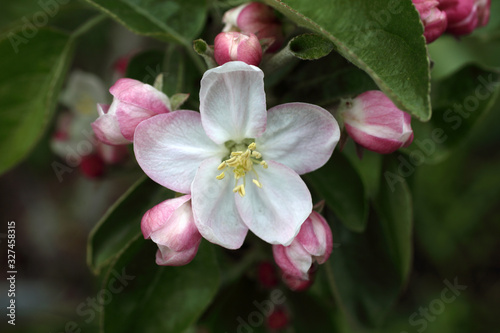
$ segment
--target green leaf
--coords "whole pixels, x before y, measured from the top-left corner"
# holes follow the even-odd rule
[[[325,38],[320,35],[312,34],[303,34],[293,38],[288,44],[287,46],[293,55],[298,58],[304,60],[316,60],[326,56],[333,50],[333,44],[329,40]]]
[[[90,234],[87,245],[87,262],[90,268],[97,274],[127,246],[139,235],[142,237],[140,226],[142,217],[147,210],[162,201],[172,197],[172,193],[155,183],[144,175],[124,194],[110,207],[106,213],[93,229]]]
[[[328,307],[319,300],[307,293],[295,292],[286,292],[287,300],[287,305],[289,305],[291,312],[290,319],[291,325],[295,330],[295,332],[339,332],[339,330],[333,322],[332,309]]]
[[[412,231],[413,211],[411,194],[406,181],[400,178],[396,179],[392,179],[388,174],[396,175],[400,163],[392,156],[387,156],[384,161],[384,165],[379,193],[374,202],[376,211],[385,236],[385,241],[390,252],[393,261],[396,265],[402,281],[406,281],[410,268],[412,252]]]
[[[410,195],[406,183],[403,178],[391,186],[383,177],[380,187],[380,191],[375,206],[376,210],[371,210],[366,230],[362,233],[355,233],[349,230],[341,223],[332,222],[333,240],[341,245],[335,249],[326,265],[329,275],[332,290],[340,306],[350,319],[364,326],[371,327],[380,326],[391,309],[405,283],[407,277],[411,251],[411,204]],[[391,160],[386,165],[385,171],[393,172],[397,164]]]
[[[158,248],[151,240],[143,240],[140,235],[121,255],[110,270],[103,286],[103,290],[113,291],[112,287],[117,288],[121,285],[116,275],[125,275],[129,278],[123,285],[123,290],[113,295],[111,302],[104,305],[104,310],[101,319],[101,332],[110,333],[131,333],[142,332],[147,333],[166,332],[177,333],[182,332],[190,327],[206,309],[214,297],[219,287],[220,275],[212,248],[210,243],[203,241],[194,260],[185,266],[175,267],[158,266],[155,262],[155,254]]]
[[[342,154],[336,153],[327,164],[315,172],[308,174],[305,178],[319,195],[319,199],[324,199],[326,203],[349,229],[356,232],[360,232],[365,229],[368,215],[368,203],[366,191],[362,181],[358,174],[349,161]]]
[[[150,85],[153,85],[157,76],[163,72],[163,60],[165,56],[165,53],[157,50],[153,50],[137,54],[131,59],[127,67],[126,73],[126,77],[134,79]]]
[[[413,168],[425,162],[430,163],[436,163],[442,161],[455,149],[461,146],[466,140],[474,128],[488,112],[493,105],[499,93],[500,79],[500,72],[496,71],[483,69],[474,65],[468,65],[449,77],[437,82],[433,86],[433,95],[434,115],[429,123],[412,122],[412,127],[414,131],[415,139],[411,146],[402,150],[409,154],[405,161]]]
[[[354,64],[368,73],[381,89],[394,101],[397,106],[423,120],[428,120],[431,115],[431,110],[429,97],[430,85],[429,63],[422,27],[418,13],[410,1],[381,0],[363,1],[329,0],[266,0],[265,2],[272,6],[297,23],[310,29],[324,36],[334,44],[336,51]]]
[[[73,50],[73,39],[65,33],[47,29],[39,29],[35,37],[31,39],[25,38],[21,30],[10,31],[0,39],[0,87],[0,150],[2,157],[0,164],[0,174],[14,166],[29,154],[43,134],[53,114],[59,93]]]
[[[206,10],[206,0],[200,0],[106,0],[85,0],[106,13],[133,32],[167,41],[172,41],[190,47],[191,42],[200,32],[205,22]]]
[[[186,104],[193,103],[198,103],[199,85],[199,81],[200,77],[195,65],[190,59],[186,57],[186,51],[178,45],[170,44],[167,48],[166,52],[155,50],[140,53],[132,58],[127,69],[126,76],[152,85],[159,74],[163,74],[163,91],[167,96],[171,97],[179,93],[188,93],[190,98]],[[197,109],[197,105],[191,105],[192,109]],[[175,103],[185,102],[181,99]]]

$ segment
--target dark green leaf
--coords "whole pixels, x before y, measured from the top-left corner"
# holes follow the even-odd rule
[[[164,332],[177,333],[185,331],[193,324],[209,305],[218,290],[220,275],[210,243],[202,241],[197,255],[193,261],[185,266],[175,267],[158,266],[155,262],[156,244],[149,240],[143,240],[140,235],[120,256],[110,270],[103,286],[103,290],[113,291],[109,286],[117,287],[120,283],[115,275],[125,275],[129,278],[123,286],[123,291],[114,294],[112,300],[109,304],[105,304],[101,322],[101,331],[107,333],[135,333],[139,332],[148,333]]]
[[[142,235],[140,225],[142,217],[147,210],[162,201],[172,197],[172,193],[154,182],[145,176],[139,180],[109,208],[107,212],[90,233],[87,246],[87,261],[89,266],[95,273],[99,273],[104,266],[111,260],[137,236]]]
[[[327,164],[318,170],[307,175],[306,179],[312,186],[319,195],[319,199],[324,199],[326,203],[349,229],[358,232],[363,231],[366,226],[368,211],[368,202],[366,192],[362,181],[358,174],[349,161],[342,155],[342,154],[336,153]]]
[[[42,135],[54,111],[59,93],[73,49],[73,39],[67,34],[47,29],[39,29],[34,37],[29,39],[25,37],[21,30],[11,31],[0,39],[0,96],[0,150],[2,157],[0,164],[0,173],[4,172],[18,163],[31,151],[38,140]]]
[[[429,123],[412,122],[412,126],[414,130],[415,139],[411,146],[403,150],[409,154],[406,159],[412,168],[425,162],[430,163],[435,163],[444,159],[456,148],[466,141],[474,127],[490,110],[498,95],[500,82],[500,72],[482,69],[474,65],[468,65],[449,77],[437,82],[433,86],[433,95],[434,115]]]
[[[333,49],[333,44],[329,40],[325,38],[320,35],[310,34],[303,34],[293,38],[289,43],[288,46],[293,55],[300,59],[305,60],[315,60],[323,57],[329,54]]]
[[[326,37],[335,45],[336,51],[354,64],[368,73],[381,89],[394,101],[397,106],[423,120],[428,120],[431,115],[429,96],[429,64],[422,27],[418,13],[410,1],[383,0],[361,1],[331,0],[319,0],[315,1],[305,0],[266,0],[265,2],[273,6],[287,17],[304,26]]]
[[[184,45],[190,47],[191,42],[200,32],[205,21],[206,9],[206,0],[166,0],[168,1],[157,0],[86,0],[134,32],[140,34],[157,38],[168,41],[173,41]]]
[[[359,324],[370,327],[381,325],[393,305],[405,283],[409,265],[411,249],[411,208],[410,195],[404,179],[400,179],[397,184],[389,183],[382,179],[379,196],[376,200],[376,211],[371,209],[366,230],[362,234],[349,231],[342,223],[332,222],[333,240],[341,245],[334,249],[328,263],[332,289],[341,307],[350,318]],[[385,171],[394,172],[395,164],[391,161],[386,167]]]
[[[391,156],[387,156],[384,161],[383,174],[378,195],[375,199],[375,209],[379,218],[380,223],[384,233],[384,240],[390,252],[392,259],[396,266],[400,275],[401,281],[406,281],[410,268],[412,252],[412,230],[413,214],[411,194],[406,181],[400,178],[392,178],[391,176],[396,177],[399,164],[397,160]]]

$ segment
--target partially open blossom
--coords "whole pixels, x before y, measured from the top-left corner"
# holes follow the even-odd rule
[[[107,144],[113,145],[128,144],[133,140],[135,129],[140,122],[155,115],[169,112],[171,108],[169,98],[162,92],[149,85],[133,79],[124,78],[118,80],[109,90],[114,98],[111,105],[98,104],[98,108],[99,118],[92,125],[94,131],[99,140]]]
[[[201,80],[200,101],[200,112],[181,110],[156,116],[142,122],[137,127],[134,139],[135,155],[140,166],[149,177],[158,183],[176,192],[191,193],[194,219],[200,233],[209,241],[230,249],[235,249],[241,246],[249,230],[268,243],[289,245],[312,210],[311,194],[299,175],[315,170],[328,161],[339,138],[340,131],[337,122],[329,112],[318,106],[304,103],[291,103],[276,106],[267,111],[262,69],[238,61],[233,61],[207,71]]]
[[[308,280],[308,272],[315,260],[319,264],[323,264],[329,257],[332,251],[333,245],[331,229],[325,219],[318,213],[313,211],[302,225],[300,231],[289,246],[277,245],[273,245],[273,252],[274,258],[277,264],[283,271],[286,275],[304,280]]]
[[[424,26],[424,37],[426,38],[426,42],[430,43],[435,40],[444,33],[447,27],[447,20],[446,13],[442,11],[438,8],[439,4],[439,0],[412,0],[414,4],[420,15],[420,17]]]
[[[271,42],[268,51],[273,52],[277,51],[281,46],[284,39],[281,24],[277,19],[272,8],[264,4],[257,2],[250,2],[241,5],[226,12],[223,17],[223,23],[225,23],[224,32],[234,31],[255,34],[259,40],[269,39]]]
[[[237,32],[222,32],[217,35],[214,42],[214,55],[216,62],[220,65],[230,61],[236,61],[236,60],[244,62],[248,64],[258,66],[262,58],[262,48],[257,37],[253,34],[248,34]]]
[[[407,113],[397,108],[391,100],[382,91],[368,91],[351,100],[344,101],[340,109],[339,114],[343,119],[346,130],[349,135],[356,143],[365,148],[381,154],[386,154],[391,153],[402,147],[408,146],[413,141],[413,132],[411,128],[411,116]]]
[[[470,34],[478,25],[478,16],[476,0],[440,0],[439,8],[446,13],[448,21],[447,32],[458,36]]]
[[[202,238],[195,225],[192,211],[190,194],[175,198],[167,200],[155,206],[146,212],[141,221],[141,227],[144,238],[147,239],[151,238],[158,246],[156,261],[157,265],[176,266],[185,265],[191,261],[195,256]]]

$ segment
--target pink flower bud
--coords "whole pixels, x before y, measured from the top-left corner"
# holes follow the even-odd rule
[[[369,150],[382,154],[386,154],[391,153],[402,147],[408,146],[413,141],[413,132],[411,128],[411,116],[397,108],[391,100],[382,91],[368,91],[356,97],[355,99],[346,101],[339,113],[343,119],[346,130],[349,135],[356,143]]]
[[[315,271],[311,268],[308,273],[308,278],[304,279],[288,275],[288,274],[283,273],[282,275],[282,279],[283,281],[290,289],[291,290],[295,292],[299,292],[307,290],[312,285],[314,281]]]
[[[331,229],[325,219],[318,213],[313,211],[302,225],[298,234],[289,246],[277,245],[273,245],[273,252],[274,258],[277,264],[283,271],[287,275],[304,280],[308,280],[308,273],[314,260],[322,265],[329,257],[332,251],[333,246]]]
[[[156,262],[158,265],[171,266],[178,266],[187,264],[195,257],[201,240],[201,236],[195,225],[191,205],[191,195],[183,195],[185,196],[167,200],[155,206],[146,212],[141,221],[141,227],[145,240],[150,238],[158,245],[159,249],[156,256]]]
[[[257,272],[258,280],[262,286],[269,289],[275,287],[278,283],[278,278],[276,272],[275,266],[270,262],[265,261],[267,262],[262,262],[258,265]]]
[[[168,97],[162,92],[149,85],[133,79],[124,78],[119,80],[110,88],[110,92],[114,97],[113,101],[111,105],[106,105],[98,104],[98,108],[99,118],[92,125],[97,138],[104,143],[112,145],[128,144],[132,141],[135,129],[140,122],[158,114],[169,112],[171,107]]]
[[[289,317],[288,315],[283,308],[279,307],[270,313],[267,319],[267,326],[272,330],[281,330],[285,328],[289,325]]]
[[[424,26],[424,35],[428,44],[435,40],[444,33],[447,27],[447,20],[446,13],[442,11],[438,8],[439,2],[436,0],[412,0],[415,6],[419,13]]]
[[[476,0],[477,11],[478,17],[478,25],[479,27],[484,26],[486,26],[489,21],[490,16],[490,12],[491,0]]]
[[[259,40],[268,39],[272,39],[272,43],[268,49],[269,52],[275,52],[280,48],[283,42],[284,38],[280,22],[277,19],[272,8],[264,4],[257,2],[251,2],[239,6],[226,12],[223,17],[223,23],[225,23],[224,32],[233,31],[239,31],[245,33],[251,33],[256,35]]]
[[[222,32],[216,36],[214,44],[214,56],[217,63],[221,65],[230,61],[241,61],[251,65],[258,66],[262,58],[262,48],[257,37],[253,34],[246,34],[238,32]]]
[[[100,177],[104,174],[105,166],[104,162],[101,157],[97,154],[93,153],[93,154],[86,155],[82,157],[81,162],[79,166],[79,169],[84,176],[91,179],[95,179]]]
[[[448,21],[447,31],[457,36],[470,34],[478,25],[478,16],[476,0],[440,0],[439,8],[446,13]]]

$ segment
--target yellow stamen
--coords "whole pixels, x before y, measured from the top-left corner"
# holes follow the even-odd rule
[[[262,157],[261,153],[257,152],[258,151],[253,151],[251,155],[253,157],[257,159],[260,159]]]
[[[252,171],[256,178],[251,180],[257,187],[262,188],[262,185],[258,179],[258,174],[253,165],[260,165],[267,170],[268,164],[260,159],[262,159],[262,154],[256,150],[257,147],[255,142],[252,142],[245,151],[234,151],[230,153],[230,158],[224,161],[218,166],[218,170],[223,170],[227,167],[232,168],[235,180],[235,186],[233,190],[234,193],[238,193],[241,197],[245,197],[245,178],[248,172]],[[226,176],[224,171],[215,178],[221,180]],[[239,179],[243,178],[243,184],[238,185]]]
[[[238,193],[241,197],[244,197],[246,193],[245,194],[245,189],[243,184],[236,186],[233,190],[234,193]]]
[[[219,165],[217,169],[220,170],[224,169],[226,166],[226,162],[225,161],[223,162]]]

